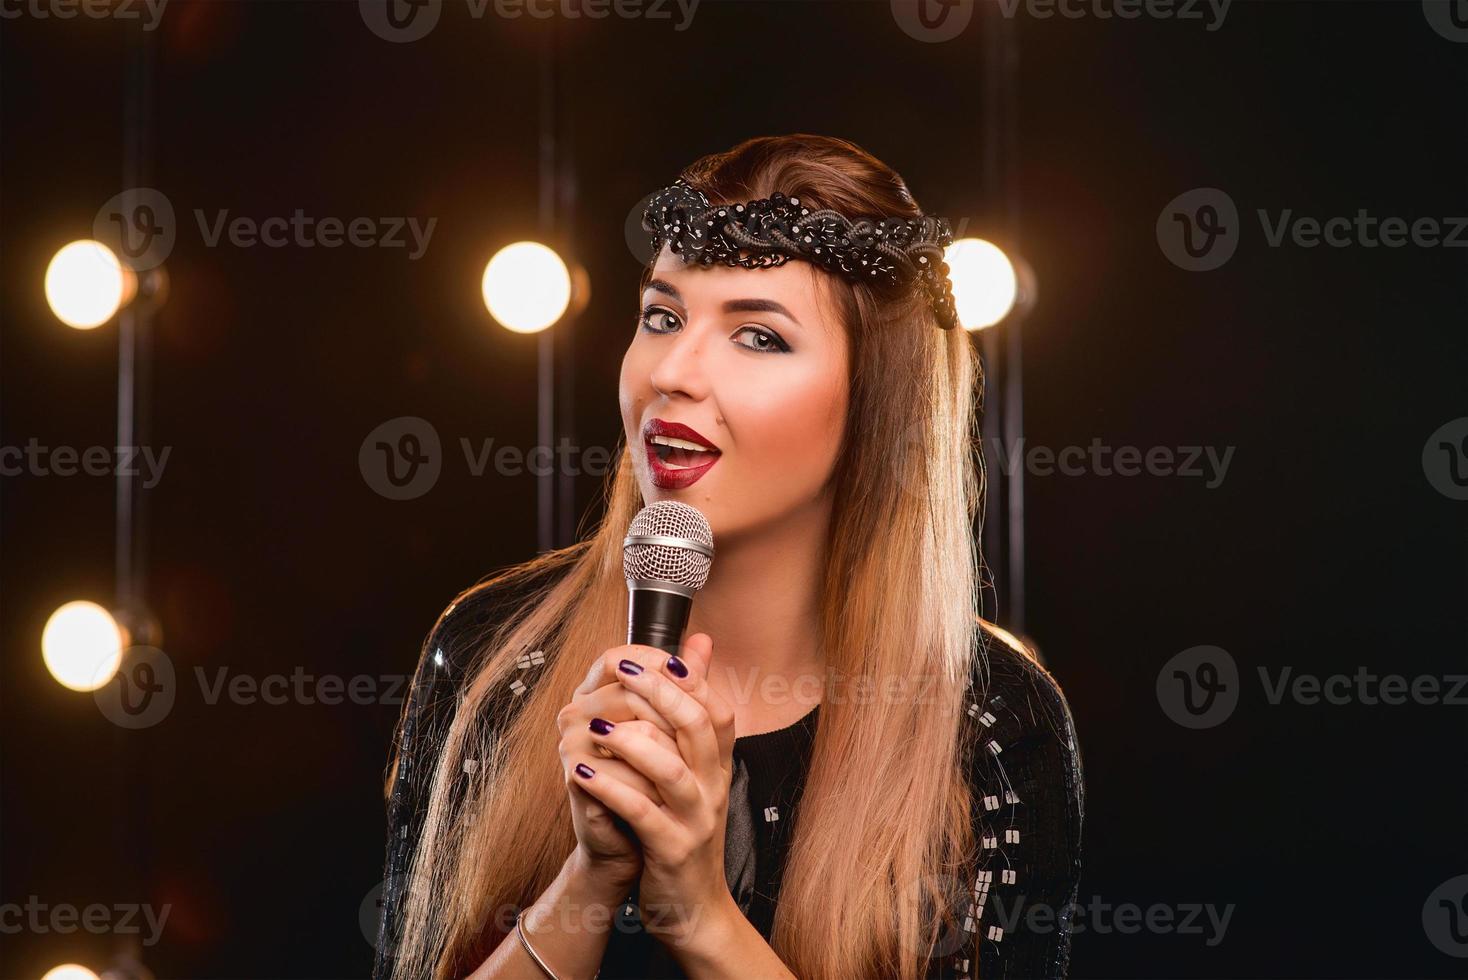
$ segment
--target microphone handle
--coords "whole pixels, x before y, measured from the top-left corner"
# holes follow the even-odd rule
[[[683,634],[687,627],[692,605],[692,598],[675,592],[645,587],[629,587],[627,643],[652,646],[672,655],[679,654]]]

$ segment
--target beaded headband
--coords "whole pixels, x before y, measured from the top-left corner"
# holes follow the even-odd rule
[[[848,280],[888,289],[916,285],[926,293],[941,328],[952,329],[958,322],[943,248],[953,241],[948,220],[927,216],[852,220],[829,208],[813,211],[777,190],[768,198],[737,204],[711,206],[707,196],[680,179],[655,194],[642,214],[641,227],[652,235],[652,253],[658,255],[665,243],[686,262],[708,265],[715,263],[752,268],[782,265],[791,258],[804,259]]]

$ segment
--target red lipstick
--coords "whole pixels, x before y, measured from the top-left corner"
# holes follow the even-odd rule
[[[660,489],[673,490],[686,488],[694,483],[718,461],[720,453],[718,447],[700,433],[685,424],[653,418],[644,426],[643,435],[649,470],[653,483]],[[702,450],[660,445],[653,441],[655,435],[700,446]]]

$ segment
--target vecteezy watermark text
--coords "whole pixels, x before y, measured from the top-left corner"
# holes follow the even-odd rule
[[[434,487],[442,471],[444,455],[438,431],[428,420],[413,415],[389,419],[369,432],[359,447],[358,466],[364,480],[373,491],[391,500],[406,500],[420,497]],[[614,450],[601,446],[578,446],[563,436],[555,446],[537,445],[527,448],[510,444],[498,444],[492,436],[475,441],[463,436],[458,440],[467,469],[473,477],[482,477],[492,469],[496,476],[516,477],[528,474],[538,476],[553,474],[604,476],[611,471]]]
[[[40,20],[51,19],[68,20],[79,15],[94,19],[114,19],[124,21],[143,19],[142,30],[151,32],[157,28],[169,0],[0,0],[0,19],[15,19],[27,16]]]
[[[1212,32],[1222,27],[1233,0],[997,0],[1003,17],[1011,18],[1021,11],[1033,19],[1061,18],[1071,20],[1090,18],[1100,20],[1120,19],[1125,20],[1144,19],[1190,21],[1207,20],[1205,31]]]
[[[1274,667],[1260,666],[1256,670],[1266,703],[1276,707],[1286,702],[1307,707],[1323,705],[1423,705],[1468,706],[1468,674],[1424,675],[1379,674],[1362,664],[1351,673],[1318,674],[1296,671],[1292,664]],[[1159,672],[1155,686],[1160,707],[1170,719],[1186,728],[1205,729],[1224,723],[1240,702],[1243,687],[1237,663],[1226,649],[1205,644],[1184,650],[1167,661]]]
[[[35,895],[29,895],[24,905],[12,902],[0,904],[0,934],[14,935],[23,932],[35,934],[68,934],[80,931],[98,935],[120,934],[129,935],[139,934],[145,925],[148,931],[140,943],[148,948],[158,942],[172,906],[167,903],[158,908],[146,903],[94,903],[83,906],[67,903],[50,904],[42,901]]]
[[[94,446],[81,448],[70,446],[49,447],[42,444],[34,436],[23,446],[0,446],[0,476],[10,477],[24,475],[40,477],[52,476],[69,477],[80,473],[91,476],[143,476],[142,487],[152,489],[161,479],[172,448],[168,445],[155,453],[154,447],[120,446],[116,447]]]
[[[1233,0],[997,0],[998,11],[1003,18],[1012,19],[1022,14],[1032,19],[1156,20],[1205,23],[1205,31],[1212,32],[1222,28]],[[926,43],[939,43],[954,39],[967,28],[978,5],[993,0],[890,0],[891,15],[902,31],[914,39]]]
[[[208,247],[216,247],[223,236],[234,247],[249,248],[259,244],[266,247],[335,248],[345,243],[358,248],[405,248],[409,244],[402,234],[405,226],[412,237],[413,250],[406,255],[410,261],[415,261],[425,253],[438,219],[432,216],[422,226],[416,217],[353,218],[349,220],[334,217],[316,218],[305,215],[303,209],[297,208],[290,219],[278,216],[257,220],[247,217],[229,218],[229,210],[219,210],[209,219],[200,208],[194,211],[203,239]]]
[[[213,249],[223,244],[242,249],[258,247],[273,248],[332,249],[337,247],[404,249],[410,262],[421,258],[428,248],[438,219],[432,216],[423,221],[414,216],[346,217],[308,215],[303,208],[295,208],[289,216],[233,216],[228,208],[207,211],[195,207],[192,212],[204,245]],[[171,199],[156,188],[136,187],[119,192],[101,206],[94,218],[93,237],[113,247],[132,269],[139,271],[155,268],[167,259],[178,239],[179,223]]]
[[[1021,462],[1027,475],[1044,477],[1057,474],[1065,476],[1174,476],[1188,478],[1205,478],[1204,487],[1214,489],[1223,482],[1236,447],[1192,446],[1109,446],[1097,436],[1086,446],[1073,445],[1061,447],[1027,446],[1024,438],[1017,439],[1009,449],[1000,441],[991,441],[1001,472],[1008,474]]]
[[[1204,945],[1211,948],[1222,942],[1236,907],[1233,902],[1220,907],[1210,903],[1154,903],[1144,906],[1131,902],[1110,903],[1093,894],[1085,904],[1075,902],[1058,907],[1042,902],[1028,902],[1024,895],[1007,896],[1002,892],[992,891],[986,904],[993,914],[983,916],[1006,934],[1022,931],[1037,935],[1052,933],[1064,922],[1074,934],[1168,934],[1204,936]]]
[[[1294,247],[1307,249],[1323,246],[1330,248],[1468,248],[1468,216],[1418,216],[1410,219],[1399,216],[1373,214],[1359,207],[1353,215],[1314,216],[1297,214],[1294,208],[1270,209],[1254,209],[1264,241],[1268,248]],[[1177,196],[1162,209],[1156,223],[1156,238],[1163,253],[1175,266],[1191,271],[1210,271],[1224,265],[1233,255],[1242,240],[1244,224],[1233,198],[1219,188],[1196,188]]]
[[[343,704],[400,706],[404,701],[411,676],[400,674],[357,674],[349,676],[328,673],[316,674],[299,665],[289,673],[251,674],[223,665],[211,668],[196,666],[192,669],[202,702],[210,707],[225,702],[241,706],[267,705],[334,706]],[[157,725],[169,716],[182,688],[170,657],[159,648],[139,645],[127,648],[122,664],[108,681],[92,693],[100,713],[120,727],[139,730]]]
[[[701,0],[463,0],[470,17],[478,21],[491,11],[501,19],[514,20],[524,17],[539,20],[552,18],[600,20],[610,17],[656,21],[673,19],[675,10],[681,15],[672,29],[681,33],[689,28]],[[426,37],[436,26],[443,12],[444,0],[358,0],[359,12],[364,23],[376,36],[393,43],[409,43]]]

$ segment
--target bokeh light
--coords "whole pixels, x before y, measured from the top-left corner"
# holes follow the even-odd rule
[[[110,611],[91,601],[79,600],[64,604],[55,611],[48,620],[42,634],[42,653],[47,669],[59,684],[76,691],[91,691],[101,687],[111,680],[120,665],[124,643],[123,633]]]
[[[550,327],[564,314],[571,301],[571,277],[566,264],[554,250],[538,242],[522,241],[507,246],[495,254],[485,268],[481,285],[484,303],[495,320],[512,332],[535,333]]]
[[[977,330],[999,323],[1013,308],[1019,293],[1019,282],[1014,265],[1002,249],[983,239],[965,238],[954,242],[945,249],[945,260],[948,264],[959,321],[966,330]]]
[[[86,967],[72,963],[56,966],[43,975],[42,980],[99,980],[98,975]]]
[[[79,329],[91,329],[108,322],[131,297],[136,281],[133,272],[123,266],[111,249],[95,240],[80,240],[69,243],[58,251],[49,264],[45,276],[45,295],[53,314],[66,325]]]

